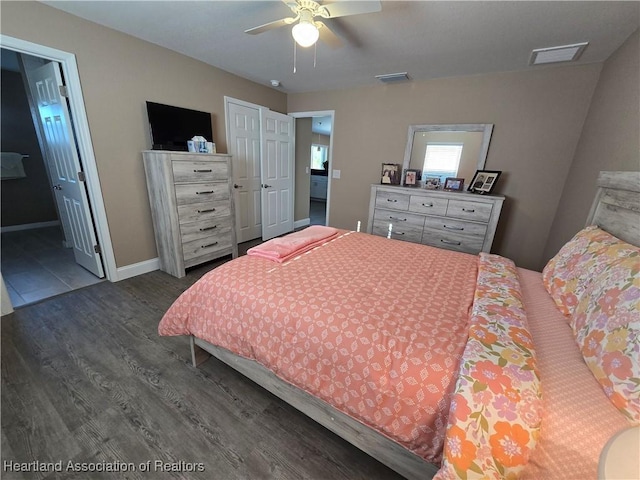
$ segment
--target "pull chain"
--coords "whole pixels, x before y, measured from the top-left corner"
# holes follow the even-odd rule
[[[316,66],[317,49],[317,41],[314,45],[314,69]]]

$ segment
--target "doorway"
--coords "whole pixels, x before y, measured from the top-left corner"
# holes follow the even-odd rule
[[[331,178],[335,173],[332,169],[332,155],[334,111],[315,111],[290,113],[296,120],[296,226],[300,228],[306,225],[329,225],[329,214]]]
[[[79,166],[78,147],[75,143],[76,134],[71,128],[67,102],[57,88],[62,82],[62,70],[57,62],[2,48],[2,55],[2,176],[2,214],[1,269],[11,303],[17,308],[52,296],[99,282],[105,276],[101,260],[94,248],[98,245],[91,214],[86,200],[86,211],[83,217],[78,192],[86,199],[85,184],[78,177],[83,168],[73,168],[69,158],[74,155]],[[51,72],[61,80],[57,83],[45,77],[36,78],[38,95],[46,97],[47,111],[44,115],[38,99],[33,103],[33,76],[27,82],[25,72]],[[89,222],[84,230],[81,224],[86,217]],[[51,149],[52,142],[51,135],[55,136],[55,147]]]

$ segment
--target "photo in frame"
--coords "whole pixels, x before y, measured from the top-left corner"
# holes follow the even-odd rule
[[[400,185],[401,177],[400,172],[402,167],[398,164],[382,163],[381,184],[392,185]]]
[[[481,170],[477,170],[471,182],[468,187],[468,191],[475,193],[484,194],[490,194],[494,188],[500,175],[502,171]]]
[[[403,177],[403,185],[409,187],[417,187],[420,181],[422,172],[416,169],[405,169]]]
[[[464,178],[456,178],[448,177],[450,178],[446,178],[443,189],[449,191],[462,191],[464,187]]]
[[[439,189],[441,184],[440,180],[440,177],[432,176],[426,176],[424,182],[424,186],[426,189],[433,190]]]

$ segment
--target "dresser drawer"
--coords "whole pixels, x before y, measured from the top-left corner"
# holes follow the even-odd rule
[[[487,230],[487,224],[469,222],[445,218],[426,217],[425,219],[424,228],[425,232],[430,231],[442,233],[453,234],[457,236],[477,237],[483,240]]]
[[[441,232],[433,230],[425,230],[423,234],[421,243],[435,247],[473,254],[478,254],[482,249],[484,241],[483,237],[459,235],[454,233],[445,232]]]
[[[448,200],[443,198],[413,195],[410,198],[409,211],[419,213],[433,215],[438,215],[442,216],[446,215]]]
[[[391,238],[416,243],[420,243],[422,239],[422,228],[408,224],[393,224],[392,233]],[[378,220],[374,222],[372,232],[375,235],[386,237],[388,236],[389,221]]]
[[[196,161],[172,161],[172,167],[173,175],[175,183],[203,182],[226,181],[228,177],[228,171],[226,162]]]
[[[187,184],[175,185],[176,202],[178,206],[193,204],[206,203],[209,201],[213,201],[229,199],[230,195],[229,191],[229,187],[227,183],[207,183],[203,184]]]
[[[196,204],[189,204],[178,206],[178,217],[180,225],[195,222],[209,220],[230,215],[230,204],[229,200],[214,200],[209,202]]]
[[[222,255],[231,253],[232,243],[231,236],[229,233],[225,235],[210,237],[182,244],[185,269],[218,257]]]
[[[488,204],[464,200],[449,199],[446,215],[450,217],[484,222],[488,222],[491,215],[492,208],[492,204]]]
[[[413,214],[404,211],[400,212],[391,210],[381,209],[376,209],[374,215],[374,222],[381,222],[386,223],[387,227],[389,223],[393,223],[393,228],[411,226],[420,230],[422,230],[425,221],[425,217],[421,215]]]
[[[220,236],[220,235],[230,231],[231,223],[231,216],[227,216],[204,221],[185,224],[180,226],[182,244],[186,244],[196,240],[205,239],[214,236]]]
[[[376,208],[385,208],[406,211],[409,207],[410,195],[406,194],[386,191],[377,191],[375,203]]]

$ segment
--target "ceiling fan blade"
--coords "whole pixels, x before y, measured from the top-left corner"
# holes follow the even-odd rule
[[[318,28],[319,32],[319,39],[333,49],[341,47],[343,44],[342,40],[325,24],[319,21],[314,22]]]
[[[245,29],[245,33],[251,34],[253,35],[258,34],[277,28],[292,24],[297,20],[296,18],[288,17],[275,21],[271,22],[246,30]]]
[[[321,6],[327,10],[329,14],[328,18],[333,18],[351,15],[370,13],[373,13],[381,11],[381,2],[378,0],[356,1],[348,1],[339,1],[332,3],[326,3]]]

